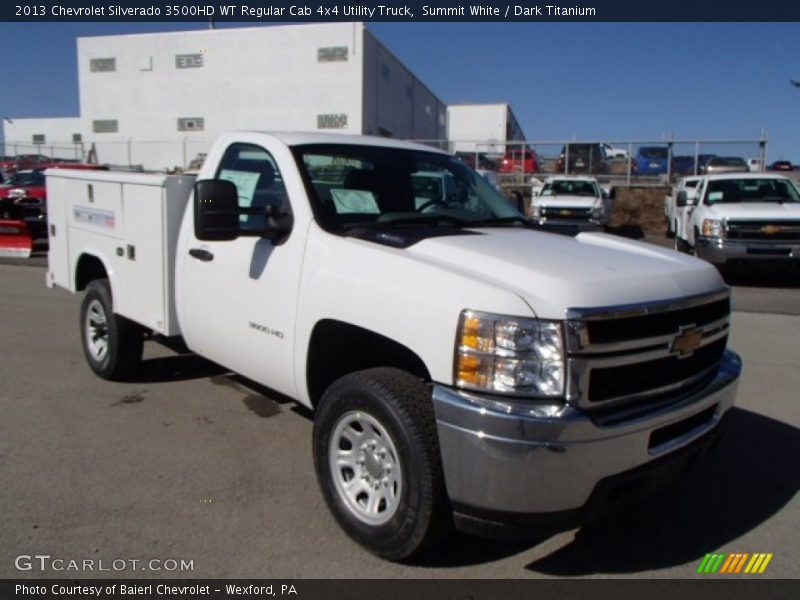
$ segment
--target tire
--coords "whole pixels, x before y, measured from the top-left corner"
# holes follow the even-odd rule
[[[421,380],[403,371],[390,368],[375,368],[345,375],[330,386],[321,399],[315,418],[313,437],[313,452],[317,477],[327,506],[343,530],[354,540],[379,557],[394,561],[405,560],[429,547],[449,531],[452,525],[452,517],[445,489],[434,414],[429,389]]]
[[[674,250],[683,253],[688,253],[690,248],[687,242],[679,237],[676,233],[673,239],[673,246]]]
[[[696,228],[695,231],[694,238],[695,242],[693,246],[692,246],[690,251],[692,255],[699,258],[698,247],[698,241],[700,234],[699,232]]]
[[[112,380],[122,380],[133,374],[139,366],[142,357],[144,337],[142,328],[137,324],[114,313],[110,287],[107,279],[92,281],[87,287],[81,306],[81,335],[84,354],[92,371],[103,379]]]

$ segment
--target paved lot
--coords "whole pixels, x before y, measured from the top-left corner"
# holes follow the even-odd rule
[[[426,577],[521,578],[555,576],[692,577],[705,552],[775,552],[766,576],[797,577],[800,554],[800,502],[796,496],[800,482],[800,349],[800,317],[737,312],[734,317],[733,344],[747,363],[731,430],[715,452],[674,488],[634,510],[603,523],[523,544],[501,544],[458,535],[413,565],[396,565],[374,559],[343,536],[325,509],[313,475],[310,448],[311,421],[304,412],[226,374],[213,365],[150,343],[145,371],[138,381],[121,384],[104,382],[91,375],[81,355],[77,323],[79,299],[62,291],[45,289],[42,268],[0,265],[0,312],[3,316],[0,411],[0,577],[84,576],[92,573],[15,571],[13,558],[21,554],[45,554],[64,559],[192,559],[195,570],[184,573],[121,571],[120,576],[265,577]]]

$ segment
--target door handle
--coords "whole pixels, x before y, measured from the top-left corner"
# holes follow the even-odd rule
[[[214,256],[212,253],[204,249],[198,248],[193,248],[189,250],[189,254],[193,257],[198,259],[202,261],[209,261],[213,260]]]

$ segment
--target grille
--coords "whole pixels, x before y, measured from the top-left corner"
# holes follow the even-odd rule
[[[596,309],[569,309],[566,330],[566,344],[568,359],[568,399],[587,409],[600,409],[624,404],[632,409],[656,401],[660,402],[679,395],[696,385],[706,376],[710,377],[722,359],[726,348],[729,326],[730,300],[728,290],[715,293],[649,304],[619,306]]]
[[[800,221],[796,220],[785,220],[765,221],[729,221],[727,224],[727,238],[734,240],[791,241],[800,241]]]
[[[727,336],[699,349],[686,359],[673,356],[649,361],[614,367],[593,369],[590,374],[589,389],[589,402],[600,402],[619,397],[631,396],[674,385],[689,380],[693,380],[717,365],[721,360],[726,347]]]
[[[583,208],[574,208],[566,207],[562,208],[554,207],[542,207],[541,212],[541,217],[569,219],[583,219],[588,220],[591,216],[591,209]]]
[[[588,337],[591,344],[611,343],[640,338],[647,338],[671,334],[675,334],[681,326],[692,324],[700,326],[712,323],[728,316],[730,311],[729,297],[714,302],[668,312],[631,317],[587,322]]]

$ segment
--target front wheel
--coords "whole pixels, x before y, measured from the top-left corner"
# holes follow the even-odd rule
[[[391,560],[406,559],[428,547],[447,532],[452,521],[444,484],[434,415],[428,388],[421,380],[403,371],[389,368],[376,368],[349,374],[336,381],[323,395],[314,422],[314,458],[316,472],[326,504],[339,524],[350,537],[376,555]]]
[[[91,369],[102,378],[110,380],[119,380],[129,376],[134,372],[141,362],[144,338],[142,329],[137,324],[114,313],[111,293],[108,279],[92,281],[87,287],[81,307],[81,331],[84,354]]]

